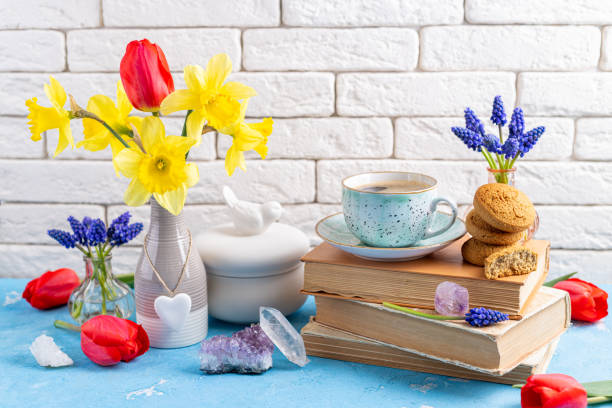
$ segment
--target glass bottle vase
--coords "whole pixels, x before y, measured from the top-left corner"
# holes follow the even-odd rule
[[[112,272],[111,255],[103,259],[95,257],[83,257],[86,272],[84,281],[74,290],[69,299],[68,308],[73,319],[81,324],[93,317],[100,315],[111,315],[122,318],[129,318],[134,311],[135,305],[133,292],[128,285],[116,279]]]
[[[507,184],[511,186],[516,187],[516,168],[514,167],[510,169],[495,169],[487,168],[488,178],[488,183],[502,183]],[[536,215],[533,224],[527,229],[525,239],[526,241],[532,239],[538,230],[540,221],[538,214],[536,210]]]

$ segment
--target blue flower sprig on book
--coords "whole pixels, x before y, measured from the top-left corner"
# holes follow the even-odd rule
[[[483,327],[492,325],[504,321],[509,320],[509,315],[498,311],[482,307],[472,308],[463,316],[449,316],[437,314],[430,314],[422,312],[390,303],[383,302],[383,306],[392,309],[396,310],[417,316],[435,320],[464,320],[472,326],[477,327]]]
[[[67,231],[56,229],[51,229],[47,231],[48,235],[55,240],[61,245],[68,249],[77,247],[86,257],[93,258],[103,259],[108,256],[113,248],[123,245],[135,238],[143,230],[143,224],[138,222],[129,224],[131,216],[130,212],[125,212],[111,222],[107,230],[105,223],[100,219],[93,219],[85,216],[81,222],[71,215],[67,219],[72,229],[72,233]]]
[[[532,149],[545,131],[545,126],[539,126],[528,131],[524,132],[524,115],[521,107],[515,107],[508,125],[508,137],[504,142],[503,127],[508,123],[501,95],[494,98],[490,121],[499,128],[499,136],[487,133],[483,124],[471,108],[466,108],[464,113],[465,119],[465,127],[452,127],[451,131],[471,149],[482,153],[490,168],[494,170],[512,169],[517,159],[522,157]],[[503,173],[496,174],[497,181],[507,183],[507,174]]]

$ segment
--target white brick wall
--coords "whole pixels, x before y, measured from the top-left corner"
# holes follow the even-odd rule
[[[366,0],[199,0],[61,0],[0,0],[0,276],[30,277],[64,265],[82,270],[80,256],[57,247],[45,234],[47,228],[63,226],[68,215],[112,218],[126,209],[121,200],[126,181],[115,177],[108,153],[68,152],[52,160],[58,132],[48,131],[41,143],[29,141],[24,100],[37,95],[44,102],[43,84],[52,73],[83,106],[92,94],[101,93],[114,97],[119,62],[128,41],[147,37],[164,48],[178,88],[184,87],[181,69],[187,63],[204,64],[214,53],[227,52],[234,62],[234,79],[253,85],[260,95],[250,102],[249,115],[255,119],[271,115],[276,121],[266,162],[248,153],[248,172],[226,177],[222,160],[231,142],[229,136],[209,134],[191,155],[200,167],[201,182],[190,191],[184,214],[194,233],[227,219],[218,191],[223,184],[231,185],[243,197],[258,200],[281,200],[285,206],[284,221],[298,226],[312,236],[315,221],[340,209],[340,178],[367,170],[412,170],[432,174],[441,181],[441,193],[468,204],[475,188],[486,181],[484,161],[457,141],[448,128],[462,123],[462,110],[469,105],[484,119],[489,119],[492,96],[502,94],[508,111],[517,103],[526,111],[528,128],[544,124],[547,133],[519,166],[517,185],[531,196],[541,216],[540,237],[553,241],[552,276],[579,269],[585,278],[612,284],[612,71],[612,28],[612,3],[608,0],[382,0],[374,2]],[[116,252],[115,268],[122,273],[132,270],[139,248],[132,246]],[[183,119],[174,115],[166,120],[170,132],[179,133]],[[136,219],[148,222],[148,208],[131,209]],[[72,130],[78,139],[83,127],[75,123]]]

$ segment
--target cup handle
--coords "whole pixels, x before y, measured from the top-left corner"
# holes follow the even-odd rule
[[[448,230],[454,223],[456,219],[457,215],[457,208],[455,203],[451,200],[443,197],[440,197],[433,200],[430,205],[430,209],[432,214],[430,217],[430,224],[422,240],[427,239],[433,237],[442,233]],[[430,227],[438,205],[440,202],[444,202],[448,204],[451,208],[452,212],[452,216],[446,225],[436,231],[431,231]]]

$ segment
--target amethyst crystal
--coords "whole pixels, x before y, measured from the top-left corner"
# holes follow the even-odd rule
[[[199,354],[201,363],[200,369],[208,374],[216,374],[232,372],[244,374],[254,374],[261,373],[272,367],[272,354],[274,350],[274,345],[258,324],[256,324],[234,333],[230,338],[222,335],[215,336],[207,340],[202,341]]]
[[[468,311],[469,303],[469,296],[468,291],[465,287],[449,281],[444,281],[437,286],[435,294],[435,309],[438,314],[449,316],[463,315]]]

